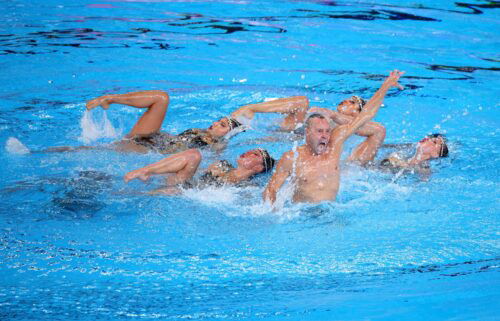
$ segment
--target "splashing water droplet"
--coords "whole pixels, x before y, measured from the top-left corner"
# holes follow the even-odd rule
[[[8,153],[21,155],[30,153],[30,150],[20,141],[16,138],[12,137],[9,137],[7,141],[5,146],[6,150]]]
[[[91,115],[91,111],[85,111],[81,119],[80,124],[82,131],[81,135],[79,140],[86,144],[93,142],[101,138],[117,138],[120,134],[114,127],[109,120],[107,116],[107,112],[103,110],[103,115],[102,119],[98,122],[95,121]]]

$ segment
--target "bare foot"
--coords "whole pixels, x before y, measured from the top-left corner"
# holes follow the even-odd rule
[[[231,117],[238,119],[242,117],[249,119],[253,119],[255,113],[251,110],[249,106],[243,106],[231,114]]]
[[[146,169],[137,169],[139,170],[135,170],[128,173],[124,176],[124,181],[127,183],[131,180],[138,178],[143,181],[147,181],[149,179],[150,175],[151,174],[148,174]]]
[[[89,110],[91,110],[99,106],[100,106],[105,110],[109,108],[109,97],[107,96],[100,96],[100,97],[87,101],[86,105],[86,109]]]

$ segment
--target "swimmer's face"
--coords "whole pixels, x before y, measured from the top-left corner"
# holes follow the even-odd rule
[[[417,146],[417,150],[423,155],[427,156],[432,159],[433,158],[439,158],[442,150],[443,148],[444,140],[440,137],[426,137],[420,141],[419,142]]]
[[[207,130],[207,132],[211,135],[215,137],[222,137],[226,135],[230,130],[229,122],[227,118],[223,118],[213,123],[212,124]]]
[[[240,168],[241,167],[255,171],[255,173],[259,173],[263,171],[264,167],[263,162],[264,162],[262,154],[257,150],[250,150],[239,156],[237,163]]]
[[[343,114],[346,115],[354,117],[358,115],[360,113],[361,109],[359,105],[356,100],[352,97],[349,98],[341,102],[337,107],[338,112]]]
[[[327,149],[330,138],[331,131],[332,129],[328,120],[321,118],[314,118],[309,120],[307,129],[306,130],[306,143],[313,151],[313,153],[319,155],[324,153]]]

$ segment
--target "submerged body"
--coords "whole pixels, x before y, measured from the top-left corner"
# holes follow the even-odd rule
[[[228,162],[224,160],[216,162],[210,165],[201,177],[196,181],[192,179],[197,171],[202,159],[200,151],[196,149],[192,149],[172,155],[157,162],[127,173],[124,177],[125,183],[137,178],[141,180],[146,181],[153,175],[169,174],[166,180],[166,187],[154,191],[155,194],[173,194],[181,192],[178,187],[204,187],[210,185],[237,184],[248,180],[257,174],[271,170],[274,164],[274,159],[270,156],[266,150],[260,148],[248,151],[240,156],[237,160],[237,167],[234,167]]]
[[[282,128],[294,128],[298,122],[303,121],[306,111],[309,106],[307,98],[301,96],[278,99],[273,101],[242,106],[232,113],[230,117],[224,117],[214,122],[206,129],[189,129],[177,135],[174,135],[160,131],[162,124],[167,112],[170,100],[169,96],[166,92],[153,90],[114,95],[107,95],[96,98],[87,102],[87,109],[91,110],[99,106],[107,110],[111,104],[122,104],[138,108],[147,109],[136,123],[129,134],[121,141],[114,144],[115,148],[121,151],[143,152],[154,151],[166,154],[178,152],[193,148],[198,148],[206,146],[211,146],[218,150],[223,147],[227,136],[232,136],[230,132],[243,125],[236,119],[241,117],[252,119],[255,113],[281,113],[286,115],[282,124]]]

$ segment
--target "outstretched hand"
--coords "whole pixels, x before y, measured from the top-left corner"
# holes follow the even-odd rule
[[[107,99],[109,97],[105,96],[101,96],[94,99],[87,101],[86,105],[86,109],[89,110],[91,110],[99,106],[100,106],[105,110],[109,108],[109,103]]]
[[[396,70],[391,71],[390,75],[388,76],[384,82],[386,84],[390,86],[388,87],[397,87],[401,90],[405,89],[404,88],[401,84],[398,83],[399,79],[405,72],[400,71],[396,69]]]

